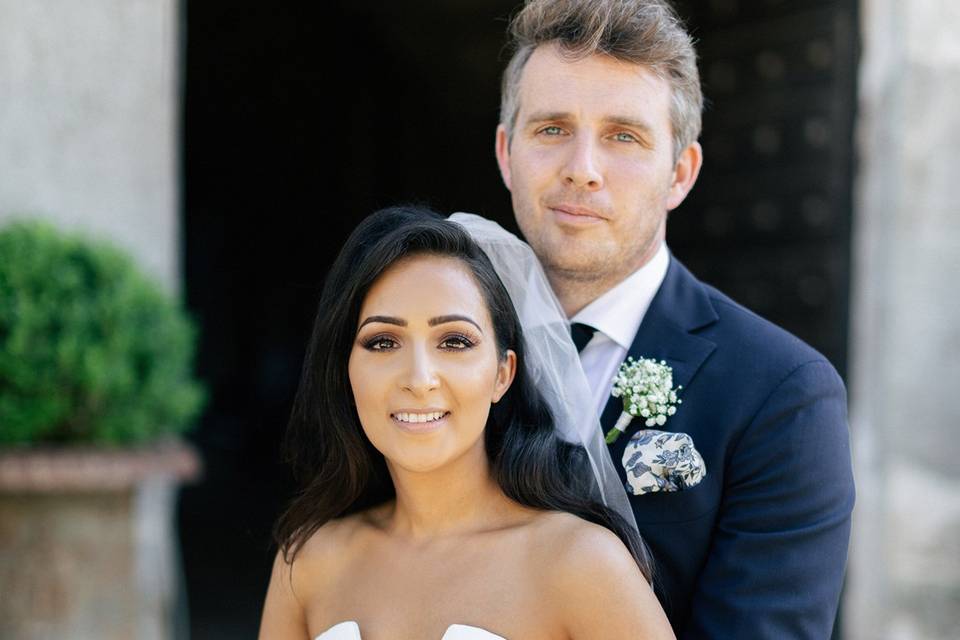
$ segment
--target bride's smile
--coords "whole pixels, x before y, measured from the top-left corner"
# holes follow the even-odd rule
[[[447,422],[446,418],[451,414],[447,411],[429,411],[425,412],[407,411],[399,411],[391,414],[391,418],[395,421],[398,428],[410,434],[428,434],[436,432],[445,426]]]

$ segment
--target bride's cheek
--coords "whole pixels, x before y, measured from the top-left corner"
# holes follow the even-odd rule
[[[495,374],[494,369],[486,358],[472,357],[456,364],[456,368],[450,371],[451,379],[461,390],[476,394],[480,393],[480,389],[485,386],[489,386],[489,382],[494,379]]]
[[[455,400],[459,406],[461,411],[468,413],[472,424],[474,420],[480,430],[486,423],[486,418],[492,404],[496,389],[497,367],[485,358],[474,358],[471,362],[463,364],[451,378],[456,380]]]

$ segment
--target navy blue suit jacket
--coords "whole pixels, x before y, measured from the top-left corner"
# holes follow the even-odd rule
[[[706,464],[707,475],[699,485],[685,491],[629,496],[639,528],[656,561],[655,587],[678,638],[827,639],[831,635],[845,568],[854,495],[844,384],[827,359],[797,338],[756,315],[697,279],[674,257],[629,350],[629,356],[663,359],[673,368],[674,385],[683,385],[681,405],[662,430],[689,433]],[[630,436],[644,425],[636,419],[610,448],[614,464],[626,481],[621,457]],[[619,399],[610,398],[601,420],[605,430],[612,427],[623,408]]]

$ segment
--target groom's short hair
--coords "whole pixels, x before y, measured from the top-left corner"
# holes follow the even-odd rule
[[[582,59],[594,54],[604,54],[619,60],[645,66],[668,82],[671,89],[670,117],[675,155],[699,138],[703,99],[692,38],[667,0],[529,0],[511,22],[509,31],[513,54],[504,72],[502,83],[500,119],[511,139],[519,110],[519,89],[523,68],[535,49],[542,44],[556,43],[563,55],[573,60]]]

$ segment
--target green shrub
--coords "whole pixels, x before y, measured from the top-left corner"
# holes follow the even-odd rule
[[[112,247],[59,232],[47,223],[19,221],[0,230],[0,445],[51,443],[134,444],[185,431],[197,416],[204,400],[204,390],[191,374],[196,333],[185,314],[159,285],[145,277],[127,255]]]

